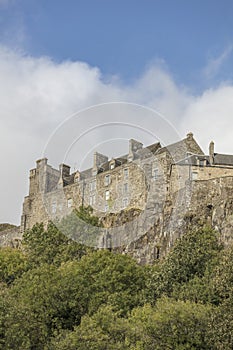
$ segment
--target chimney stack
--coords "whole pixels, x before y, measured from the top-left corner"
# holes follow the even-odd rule
[[[101,167],[101,165],[107,162],[108,162],[108,157],[100,153],[96,152],[94,154],[94,158],[92,172],[93,175],[96,175],[98,171],[99,167]]]
[[[210,165],[213,165],[214,163],[214,143],[212,140],[209,145],[209,157]]]
[[[62,178],[67,177],[70,175],[70,166],[69,166],[65,164],[60,164],[59,167],[60,173]]]
[[[140,142],[136,140],[132,139],[130,139],[129,142],[129,147],[128,160],[130,161],[134,159],[134,154],[138,152],[137,151],[143,148],[143,144]]]

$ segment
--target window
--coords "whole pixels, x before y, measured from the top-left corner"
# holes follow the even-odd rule
[[[109,209],[109,208],[108,204],[105,204],[105,211],[106,213]]]
[[[201,159],[199,163],[200,166],[205,166],[206,164],[206,160],[205,159]]]
[[[111,163],[110,165],[110,169],[114,169],[115,167],[115,163]]]
[[[96,189],[96,180],[94,180],[90,182],[90,191],[95,191]]]
[[[57,205],[56,202],[53,202],[52,205],[52,213],[55,214],[57,209]]]
[[[108,200],[110,199],[110,192],[108,189],[105,193],[105,199]]]
[[[192,180],[197,180],[198,176],[198,173],[196,172],[192,172]]]
[[[90,196],[89,203],[91,206],[95,204],[96,198],[95,194],[94,194]]]
[[[155,178],[155,181],[158,177],[159,170],[158,169],[158,168],[156,168],[152,170],[152,176],[154,180]]]
[[[124,193],[128,193],[128,183],[125,183],[123,188],[124,192]]]
[[[71,208],[73,204],[73,201],[70,197],[67,201],[67,207],[70,208]]]
[[[109,185],[110,183],[110,175],[109,174],[105,176],[105,186]]]
[[[126,208],[128,205],[128,198],[124,198],[123,201],[123,208]]]
[[[124,179],[127,180],[128,178],[128,168],[125,168],[124,171]]]

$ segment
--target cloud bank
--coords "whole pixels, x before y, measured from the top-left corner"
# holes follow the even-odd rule
[[[233,153],[232,137],[233,97],[233,84],[224,81],[217,87],[207,89],[198,95],[193,94],[188,87],[177,85],[171,73],[162,65],[158,62],[148,68],[137,80],[130,84],[123,83],[118,77],[105,78],[97,67],[92,67],[83,62],[75,62],[67,61],[58,63],[47,57],[36,58],[25,55],[21,52],[15,52],[5,47],[0,47],[0,127],[1,133],[0,144],[1,148],[0,217],[0,222],[8,222],[19,223],[22,201],[28,190],[28,170],[34,166],[35,160],[40,157],[47,140],[56,127],[70,115],[84,108],[96,104],[114,101],[123,101],[135,103],[150,107],[161,113],[171,122],[183,138],[188,131],[193,131],[197,140],[206,152],[210,138],[216,142],[216,148],[218,152]]]

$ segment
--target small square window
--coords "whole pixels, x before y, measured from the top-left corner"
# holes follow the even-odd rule
[[[196,172],[192,172],[192,180],[197,180],[198,176],[198,173]]]
[[[73,206],[73,199],[71,198],[70,197],[67,201],[67,207],[70,208]]]

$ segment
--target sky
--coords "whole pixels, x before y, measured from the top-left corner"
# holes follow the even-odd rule
[[[0,145],[1,149],[0,214],[0,222],[9,222],[19,224],[23,199],[28,193],[28,173],[51,143],[58,144],[54,135],[63,135],[77,129],[77,133],[90,127],[85,113],[80,116],[79,124],[73,125],[70,117],[94,105],[125,102],[130,122],[143,125],[144,121],[134,110],[128,111],[128,105],[134,104],[155,110],[158,114],[151,123],[151,129],[160,139],[159,126],[162,117],[173,129],[175,134],[184,137],[191,130],[203,149],[207,154],[209,142],[213,139],[218,153],[233,153],[232,137],[233,97],[233,2],[226,0],[219,1],[213,0],[160,0],[82,0],[0,0]],[[141,135],[144,144],[149,140],[146,136],[128,128],[125,133],[117,126],[114,131],[100,130],[98,137],[89,133],[89,137],[105,145],[100,149],[108,152],[109,157],[122,147],[108,147],[106,135],[124,134],[121,140]],[[92,124],[101,126],[100,110],[92,107]],[[86,155],[96,148],[86,138],[80,148]],[[50,153],[52,164],[57,167],[65,156],[57,151],[55,156]],[[114,111],[107,108],[101,112],[109,123],[114,121]],[[77,166],[81,166],[79,160]]]

